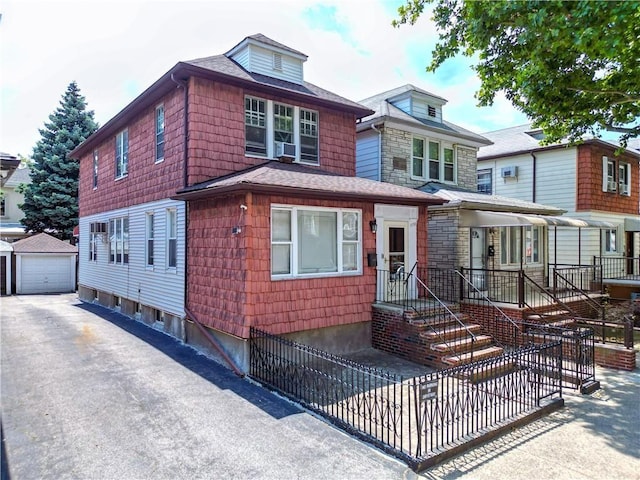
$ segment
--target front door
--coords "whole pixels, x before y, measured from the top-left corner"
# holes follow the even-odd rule
[[[474,286],[479,290],[486,290],[485,282],[486,283],[485,271],[486,267],[486,240],[485,229],[479,228],[470,228],[471,240],[471,265],[472,273],[471,280]]]
[[[407,222],[386,221],[384,224],[384,253],[383,255],[384,265],[383,269],[389,272],[388,282],[385,289],[386,297],[391,300],[403,299],[407,297],[407,286],[406,279],[408,254],[409,250],[409,227]]]

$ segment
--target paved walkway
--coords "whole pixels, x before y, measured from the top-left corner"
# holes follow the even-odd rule
[[[356,440],[258,386],[237,377],[224,368],[160,332],[96,306],[81,304],[75,295],[2,297],[1,301],[2,389],[3,456],[12,479],[50,478],[119,479],[153,478],[374,479],[640,479],[640,374],[600,369],[596,373],[604,388],[589,397],[565,391],[566,408],[419,475],[408,470],[405,465]]]

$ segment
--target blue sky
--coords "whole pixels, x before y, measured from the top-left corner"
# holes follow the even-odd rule
[[[152,83],[179,61],[224,53],[248,35],[260,33],[309,55],[305,67],[305,80],[356,101],[409,82],[448,100],[444,110],[445,119],[478,133],[527,123],[526,118],[499,95],[493,107],[477,108],[474,94],[480,85],[468,59],[462,57],[447,61],[434,75],[425,72],[437,36],[427,13],[415,25],[392,28],[391,23],[401,2],[396,0],[290,0],[263,1],[257,0],[199,0],[195,1],[103,0],[62,1],[0,0],[0,151],[28,156],[40,137],[38,131],[56,108],[68,84],[76,80],[99,124],[105,123]]]

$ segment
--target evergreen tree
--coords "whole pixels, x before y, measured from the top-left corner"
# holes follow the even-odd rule
[[[85,98],[81,94],[75,81],[70,83],[60,102],[60,106],[49,117],[49,122],[44,124],[44,128],[39,130],[41,137],[34,148],[32,158],[33,162],[30,174],[32,181],[25,189],[24,202],[21,207],[25,215],[21,222],[28,231],[36,233],[45,231],[62,239],[72,239],[73,229],[78,223],[78,183],[79,165],[77,161],[69,158],[68,154],[97,129],[93,111],[87,111]]]

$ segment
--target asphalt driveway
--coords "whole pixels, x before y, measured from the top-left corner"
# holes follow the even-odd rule
[[[214,479],[415,479],[640,479],[640,374],[598,369],[597,375],[604,388],[589,397],[567,392],[565,408],[417,476],[402,463],[354,439],[285,400],[245,380],[169,336],[97,306],[80,303],[75,295],[2,297],[1,302],[1,385],[3,444],[3,465],[12,479],[183,479],[209,478]]]

